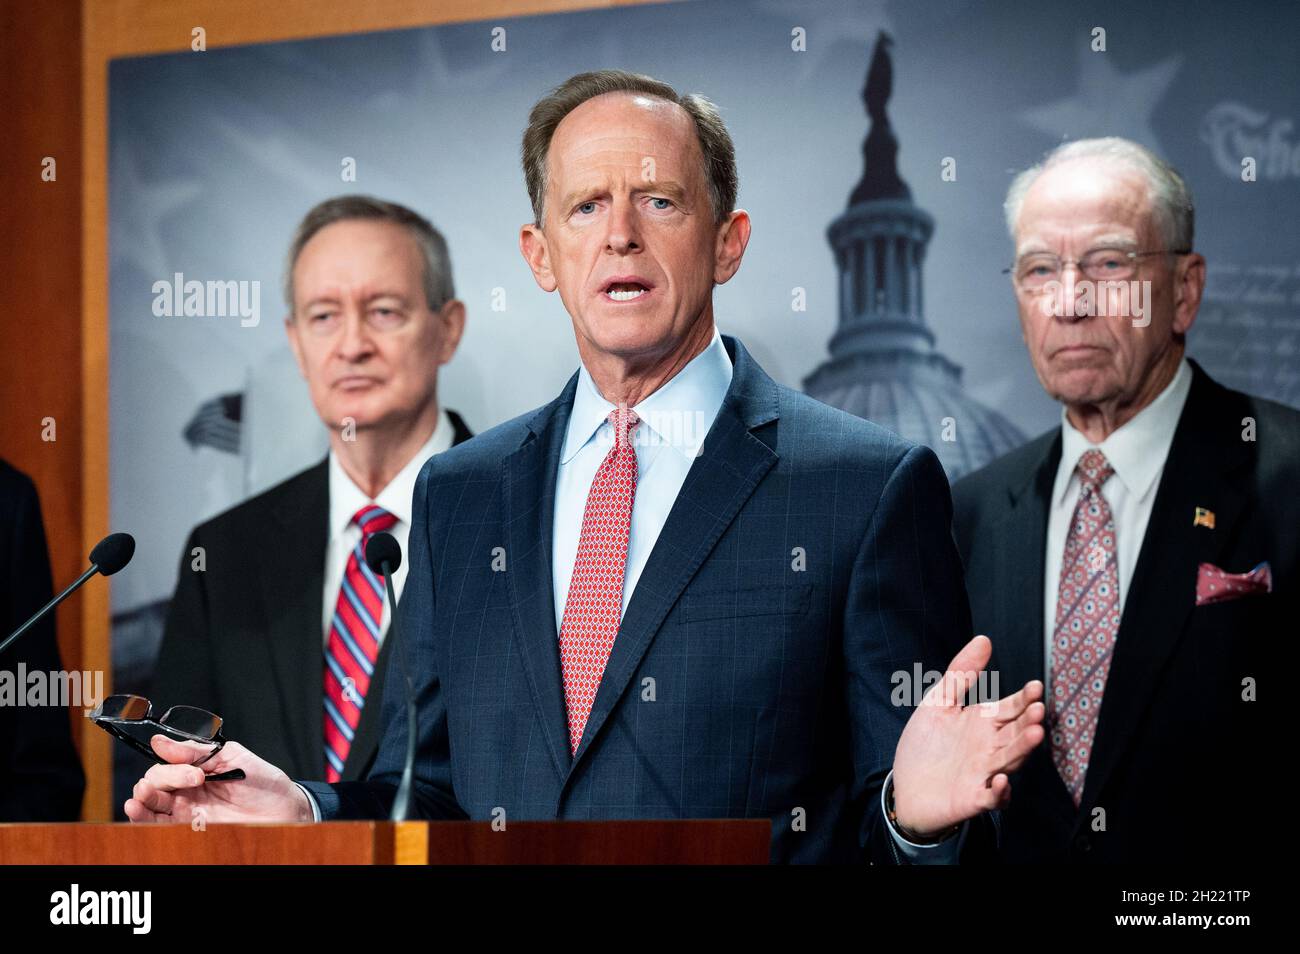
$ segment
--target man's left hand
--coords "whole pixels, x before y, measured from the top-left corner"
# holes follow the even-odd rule
[[[993,645],[986,636],[975,636],[953,659],[941,680],[931,687],[906,724],[895,753],[893,781],[896,823],[910,833],[930,841],[955,825],[982,812],[1003,807],[1009,802],[1011,788],[1008,774],[1015,771],[1044,737],[1043,682],[1034,679],[1013,695],[997,701],[962,705],[966,694],[990,660]]]

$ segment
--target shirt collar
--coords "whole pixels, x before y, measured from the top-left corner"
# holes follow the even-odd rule
[[[707,347],[670,379],[632,408],[641,420],[634,439],[668,444],[690,459],[696,456],[698,446],[718,413],[731,382],[733,366],[715,326],[712,339]],[[582,365],[560,463],[566,464],[599,434],[609,413],[617,407],[602,396],[586,367]],[[612,428],[606,427],[610,438],[612,443]]]
[[[1097,446],[1076,429],[1062,409],[1062,456],[1053,493],[1053,501],[1058,505],[1063,503],[1078,461],[1085,451],[1094,447],[1101,450],[1128,491],[1141,501],[1150,492],[1163,468],[1191,385],[1192,373],[1187,360],[1183,357],[1172,380],[1152,402]]]
[[[420,470],[428,458],[451,447],[453,438],[451,422],[445,410],[440,408],[434,432],[415,454],[381,492],[372,500],[352,481],[331,449],[329,456],[329,480],[330,538],[334,539],[346,532],[358,510],[371,503],[376,504],[409,526],[412,519],[412,498]]]

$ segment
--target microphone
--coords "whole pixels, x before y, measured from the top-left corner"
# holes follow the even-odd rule
[[[390,649],[390,656],[402,651],[402,666],[406,689],[406,706],[408,726],[407,747],[402,775],[390,814],[390,821],[406,821],[409,817],[409,807],[416,748],[417,716],[412,679],[403,646],[398,641],[397,602],[392,581],[392,573],[401,566],[402,556],[400,545],[389,532],[378,532],[371,536],[365,548],[366,563],[372,572],[383,575],[390,605],[390,624],[388,638],[396,644]]]
[[[128,564],[135,552],[135,540],[129,533],[113,533],[101,540],[92,550],[89,556],[91,566],[75,581],[61,593],[42,608],[0,644],[0,654],[49,612],[97,573],[107,576],[115,574]]]
[[[103,576],[110,576],[123,569],[132,558],[135,551],[135,540],[129,533],[113,533],[101,540],[92,550],[88,559]]]

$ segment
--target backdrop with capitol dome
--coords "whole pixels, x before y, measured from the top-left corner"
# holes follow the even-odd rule
[[[440,397],[478,431],[552,399],[578,364],[570,322],[557,296],[539,291],[517,250],[517,228],[531,215],[519,165],[519,141],[532,102],[573,73],[610,66],[647,73],[716,101],[737,145],[741,204],[753,217],[754,233],[740,273],[714,296],[720,329],[740,337],[773,378],[934,447],[953,480],[1057,423],[1060,410],[1043,394],[1025,354],[1005,267],[1012,256],[1001,207],[1010,178],[1063,139],[1120,134],[1151,147],[1183,171],[1197,201],[1197,248],[1209,259],[1209,288],[1188,348],[1221,382],[1300,407],[1300,70],[1295,53],[1300,7],[1282,2],[1241,9],[1212,1],[1093,4],[940,0],[906,3],[707,0],[516,18],[119,59],[109,69],[110,521],[143,541],[131,573],[114,580],[112,645],[115,691],[145,691],[188,529],[319,459],[327,444],[284,340],[283,256],[298,218],[320,199],[360,191],[413,206],[445,233],[469,323],[459,354],[440,376]],[[241,314],[191,314],[159,304],[192,282],[236,282],[248,308]]]

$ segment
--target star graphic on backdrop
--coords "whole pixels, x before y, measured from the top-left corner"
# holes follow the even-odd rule
[[[215,116],[208,122],[212,130],[226,139],[232,148],[239,152],[250,166],[257,166],[305,194],[314,194],[314,188],[328,176],[337,174],[333,166],[326,170],[318,162],[306,160],[306,156],[345,154],[322,138],[299,129],[290,129],[276,124],[272,116],[257,107],[241,115]]]
[[[1182,64],[1182,56],[1178,55],[1131,73],[1120,73],[1107,52],[1094,52],[1085,45],[1080,47],[1077,89],[1073,95],[1023,111],[1020,115],[1022,121],[1056,139],[1074,139],[1101,136],[1123,136],[1161,153],[1160,143],[1151,126],[1152,115],[1172,83]]]
[[[483,52],[480,64],[469,68],[451,66],[443,47],[446,37],[442,30],[432,27],[419,30],[415,36],[415,53],[413,65],[406,73],[411,81],[398,88],[380,91],[370,98],[372,105],[378,108],[405,109],[413,102],[418,103],[454,92],[481,94],[482,90],[496,88],[509,72],[508,52],[492,52],[489,46],[489,35],[485,32],[483,39]],[[508,51],[511,35],[507,26],[506,40]]]
[[[294,101],[326,100],[334,105],[339,115],[351,117],[348,122],[320,124],[256,98],[247,97],[236,77],[225,90],[228,96],[219,101],[209,125],[251,165],[259,167],[304,195],[315,196],[338,181],[341,157],[351,156],[365,163],[365,173],[373,191],[388,188],[394,177],[364,147],[369,123],[374,119],[365,79],[337,67],[337,61],[319,56],[303,44],[289,43],[269,45],[256,51],[267,76],[280,79]],[[331,157],[328,165],[321,165],[321,156]]]
[[[819,68],[837,41],[844,41],[870,49],[880,31],[893,32],[890,20],[886,13],[884,0],[831,0],[813,5],[797,0],[762,0],[757,6],[766,13],[789,20],[789,29],[799,26],[807,30],[807,52],[800,54],[804,64],[798,80],[806,80]],[[787,30],[786,43],[792,39]]]
[[[169,215],[197,198],[204,190],[199,180],[174,178],[154,181],[143,180],[138,157],[128,143],[128,137],[122,137],[112,148],[110,168],[110,187],[113,229],[110,235],[110,260],[112,265],[133,264],[145,275],[155,280],[170,277],[169,255],[161,234],[161,224]]]

